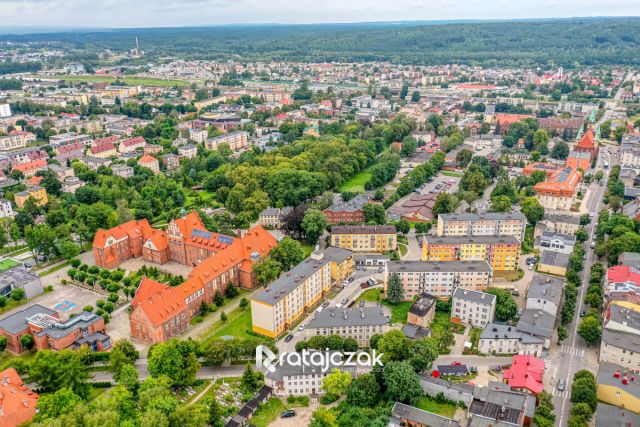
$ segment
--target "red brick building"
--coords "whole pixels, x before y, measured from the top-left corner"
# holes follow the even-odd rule
[[[41,350],[45,349],[60,350],[67,348],[77,348],[83,345],[88,345],[93,351],[101,351],[108,350],[111,346],[110,338],[105,332],[105,323],[103,318],[93,313],[83,312],[63,322],[59,318],[58,312],[38,304],[35,304],[0,320],[0,335],[7,338],[7,351],[13,354],[20,354],[27,350],[20,344],[20,338],[25,335],[30,335],[34,338],[36,350]]]
[[[590,154],[590,159],[591,163],[597,156],[598,152],[598,146],[595,140],[595,136],[592,129],[590,127],[575,146],[573,151],[580,152],[586,152]]]

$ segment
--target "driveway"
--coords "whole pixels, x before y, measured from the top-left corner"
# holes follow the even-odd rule
[[[307,407],[299,407],[293,408],[296,412],[296,416],[294,417],[282,419],[283,418],[278,418],[274,421],[269,424],[269,427],[297,427],[308,426],[311,421],[312,414],[319,406],[318,402],[310,405]]]

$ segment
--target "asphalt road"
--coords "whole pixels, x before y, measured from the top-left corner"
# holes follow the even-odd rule
[[[612,166],[619,164],[618,151],[611,155],[612,149],[608,147],[610,168],[602,169],[606,175],[603,179],[604,185],[600,186],[596,183],[591,184],[592,195],[587,202],[588,211],[594,214],[594,218],[586,228],[589,234],[589,240],[583,244],[587,255],[582,273],[583,284],[578,288],[578,301],[573,322],[567,326],[568,338],[562,342],[559,358],[547,360],[547,376],[550,375],[552,383],[551,390],[558,426],[562,427],[566,426],[571,406],[569,398],[574,373],[584,368],[595,373],[598,369],[584,357],[587,352],[593,352],[597,353],[598,349],[594,347],[589,347],[586,343],[577,333],[577,328],[580,321],[580,312],[588,310],[588,306],[583,302],[588,284],[589,274],[591,267],[597,260],[594,251],[590,246],[590,242],[594,239],[598,213],[602,208],[602,200],[606,187],[606,183]],[[563,391],[557,390],[557,385],[560,379],[564,379],[565,386]],[[602,167],[603,160],[607,155],[601,152],[598,161],[598,166]]]

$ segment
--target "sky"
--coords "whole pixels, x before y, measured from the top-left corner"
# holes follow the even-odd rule
[[[114,28],[141,27],[191,26],[244,23],[321,23],[430,20],[485,19],[518,19],[605,16],[640,16],[640,0],[407,0],[0,0],[0,26],[32,26]]]

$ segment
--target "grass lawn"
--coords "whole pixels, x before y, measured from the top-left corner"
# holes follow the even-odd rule
[[[305,259],[310,256],[310,254],[314,251],[315,247],[315,245],[313,245],[305,243],[301,243],[301,247],[303,251],[304,256],[304,260]]]
[[[406,243],[404,243],[398,242],[398,246],[400,253],[402,256],[406,255],[408,251],[408,247]]]
[[[356,302],[363,301],[368,301],[379,302],[391,309],[391,319],[392,323],[399,323],[406,324],[408,312],[412,304],[411,301],[402,302],[397,304],[391,304],[385,300],[381,300],[381,296],[383,292],[383,289],[373,289],[366,291],[358,298]]]
[[[451,171],[442,170],[444,171],[440,171],[441,174],[445,176],[462,178],[464,174],[460,173]]]
[[[423,396],[420,400],[416,406],[417,407],[423,410],[437,414],[445,417],[452,418],[454,415],[457,407],[449,403],[438,403],[432,398],[428,396]]]
[[[369,181],[371,177],[370,168],[369,166],[363,170],[344,183],[339,187],[339,192],[363,192],[365,191],[364,187],[365,183]]]
[[[12,268],[21,264],[21,263],[18,262],[12,259],[7,258],[0,261],[0,273],[4,272]]]
[[[246,338],[251,337],[246,331],[250,331],[252,326],[251,319],[251,312],[250,307],[242,311],[239,307],[228,315],[228,320],[225,322],[221,322],[220,326],[214,335],[215,337],[230,336]]]
[[[127,84],[131,85],[154,86],[166,87],[179,86],[188,86],[191,84],[187,81],[172,79],[164,79],[151,77],[129,76],[125,76],[121,78]],[[112,82],[116,81],[116,77],[112,76],[98,75],[82,75],[80,76],[60,75],[54,76],[31,76],[36,78],[53,79],[62,80],[72,82],[84,82],[88,83],[97,82]]]
[[[266,427],[272,422],[279,417],[280,413],[286,409],[282,401],[278,398],[272,397],[263,405],[258,408],[254,415],[251,419],[251,423],[258,427]]]
[[[66,267],[70,265],[70,261],[66,261],[62,263],[45,271],[37,273],[41,277],[42,277],[55,272]]]
[[[431,324],[430,327],[432,331],[432,338],[438,339],[446,329],[450,327],[451,323],[450,321],[450,317],[449,313],[441,312],[437,311]]]
[[[2,248],[0,248],[0,255],[17,255],[28,251],[29,250],[27,246],[28,245],[21,245],[13,246],[15,245],[10,245]]]

